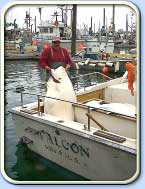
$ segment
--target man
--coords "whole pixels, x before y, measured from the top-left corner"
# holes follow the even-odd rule
[[[42,53],[40,59],[39,66],[46,70],[47,73],[49,73],[46,79],[48,79],[48,78],[51,73],[51,69],[55,69],[59,67],[59,66],[63,66],[64,67],[66,71],[71,67],[72,63],[71,59],[67,50],[66,49],[61,47],[60,44],[60,38],[56,36],[55,36],[52,41],[52,46],[48,48],[45,48]]]
[[[23,55],[24,53],[24,47],[25,45],[23,41],[22,40],[19,44],[20,51]]]

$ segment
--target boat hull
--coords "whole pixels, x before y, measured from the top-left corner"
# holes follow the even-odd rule
[[[12,114],[16,129],[17,135],[21,138],[25,136],[26,138],[30,139],[31,143],[27,144],[29,149],[49,160],[69,170],[90,180],[97,181],[121,181],[125,182],[130,179],[135,175],[137,169],[136,166],[136,154],[123,150],[112,142],[108,142],[97,137],[93,135],[91,131],[85,131],[82,124],[71,122],[75,126],[71,128],[67,122],[62,124],[61,120],[57,120],[53,122],[49,121],[46,122],[46,116],[42,120],[43,114],[41,117],[28,115],[21,112],[18,113],[13,110]],[[68,127],[64,126],[66,124]]]

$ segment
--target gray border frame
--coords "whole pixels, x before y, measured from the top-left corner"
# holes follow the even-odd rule
[[[1,83],[2,81],[1,88],[1,107],[2,111],[1,114],[1,172],[4,178],[9,182],[13,184],[82,184],[128,184],[134,182],[138,177],[140,173],[140,121],[140,71],[140,50],[139,52],[140,44],[140,13],[138,9],[133,3],[126,1],[104,1],[86,1],[82,2],[73,0],[74,1],[66,1],[60,0],[62,1],[49,1],[51,2],[45,1],[17,1],[10,3],[7,4],[1,11],[1,31],[2,29],[1,36]],[[111,4],[120,5],[125,5],[131,7],[136,13],[137,32],[137,36],[136,40],[137,42],[137,85],[137,110],[138,114],[137,125],[138,129],[137,130],[137,171],[136,171],[135,175],[128,180],[124,181],[17,181],[12,179],[7,176],[4,170],[4,99],[4,48],[4,16],[6,11],[13,6],[20,5],[40,5],[45,6],[50,5],[54,5],[56,4],[67,4],[92,5],[113,5]]]

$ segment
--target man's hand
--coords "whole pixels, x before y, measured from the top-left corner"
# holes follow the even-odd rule
[[[70,67],[70,65],[68,63],[65,68],[66,73],[67,71]]]
[[[59,78],[55,78],[54,76],[55,74],[54,69],[51,69],[50,73],[51,77],[55,83],[60,83]]]
[[[45,66],[45,68],[47,72],[51,72],[51,68],[47,66]]]

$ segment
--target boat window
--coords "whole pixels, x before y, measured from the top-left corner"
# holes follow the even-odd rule
[[[40,32],[43,33],[48,33],[48,28],[40,28]]]
[[[44,33],[48,33],[48,28],[44,28],[43,31]]]
[[[53,33],[53,28],[50,28],[50,33]]]

